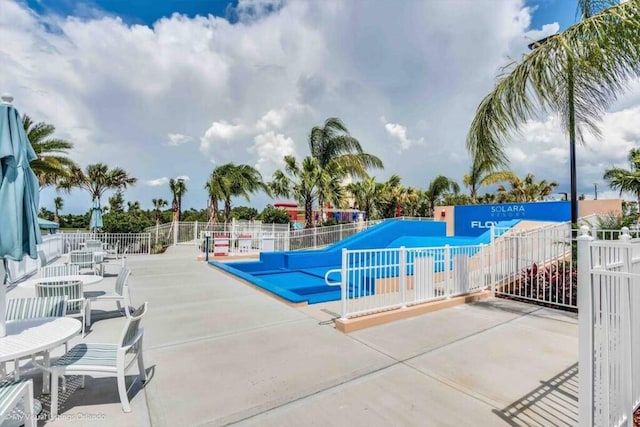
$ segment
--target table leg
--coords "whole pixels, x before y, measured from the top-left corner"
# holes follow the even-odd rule
[[[42,393],[45,394],[50,394],[50,375],[48,371],[43,369],[42,371],[43,375],[42,379],[43,383],[43,388]],[[43,354],[43,363],[45,367],[49,367],[50,363],[50,356],[49,351],[45,351]]]

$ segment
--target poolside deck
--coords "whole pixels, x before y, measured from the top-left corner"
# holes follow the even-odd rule
[[[164,255],[129,257],[133,303],[149,302],[149,312],[143,323],[145,330],[145,362],[151,378],[143,388],[133,385],[131,414],[122,413],[114,379],[87,379],[86,389],[77,389],[77,382],[70,381],[67,395],[61,398],[61,419],[39,423],[49,426],[174,426],[178,425],[377,426],[422,426],[577,425],[577,317],[573,314],[497,299],[465,305],[347,334],[336,331],[329,320],[334,306],[290,307],[196,260],[197,254],[191,246],[171,247]],[[106,342],[117,340],[124,318],[109,316],[116,304],[103,304],[94,311],[94,325],[84,340]],[[9,297],[24,295],[28,290],[17,288],[9,292]],[[111,286],[114,279],[108,278],[100,286]],[[106,269],[111,273],[118,271],[116,266]]]

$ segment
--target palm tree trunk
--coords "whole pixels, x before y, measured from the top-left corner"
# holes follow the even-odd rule
[[[231,201],[232,200],[229,199],[225,200],[225,204],[224,211],[225,221],[227,224],[230,223],[231,217],[230,219],[231,205]]]
[[[312,228],[313,226],[312,217],[313,213],[312,206],[312,201],[314,201],[310,198],[306,198],[305,201],[305,228]]]

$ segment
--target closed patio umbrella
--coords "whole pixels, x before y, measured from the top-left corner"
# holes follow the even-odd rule
[[[90,225],[89,227],[90,231],[94,232],[102,229],[103,225],[102,216],[102,210],[99,199],[95,199],[92,209],[92,212],[90,220]]]
[[[37,157],[25,133],[18,111],[11,105],[12,97],[3,94],[0,106],[0,256],[3,260],[4,272],[0,289],[0,337],[6,335],[5,319],[6,311],[6,285],[8,281],[9,270],[7,260],[21,261],[25,255],[37,259],[37,244],[42,241],[37,218],[37,211],[39,200],[39,188],[37,178],[28,163]]]

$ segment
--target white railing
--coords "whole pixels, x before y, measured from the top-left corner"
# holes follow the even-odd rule
[[[494,253],[493,276],[496,295],[505,297],[570,308],[577,308],[577,295],[574,277],[575,273],[572,254],[572,231],[570,223],[561,223],[529,230],[511,230],[492,240]]]
[[[362,221],[358,222],[341,224],[330,226],[315,227],[306,229],[292,230],[290,234],[290,250],[305,249],[313,249],[323,247],[337,242],[381,222],[382,221]]]
[[[118,248],[118,254],[122,254],[126,250],[128,255],[149,254],[152,252],[152,244],[151,233],[99,233],[77,232],[72,232],[68,233],[59,233],[55,235],[62,237],[64,244],[64,254],[72,250],[79,250],[84,248],[84,245],[87,240],[100,240],[106,248],[113,249]]]
[[[579,406],[580,426],[634,426],[633,415],[640,402],[640,315],[637,310],[640,305],[640,241],[633,241],[627,230],[623,230],[619,240],[593,240],[584,226],[578,239],[579,328]]]
[[[60,234],[42,235],[42,243],[37,245],[38,259],[33,259],[27,256],[24,257],[22,261],[18,262],[9,260],[7,264],[8,266],[10,284],[37,272],[40,266],[63,255],[64,251],[64,247],[63,240]]]
[[[490,253],[485,245],[418,248],[398,248],[355,250],[343,249],[339,283],[334,281],[338,270],[329,273],[325,278],[327,285],[341,285],[342,318],[350,318],[399,308],[487,289],[490,284]]]

